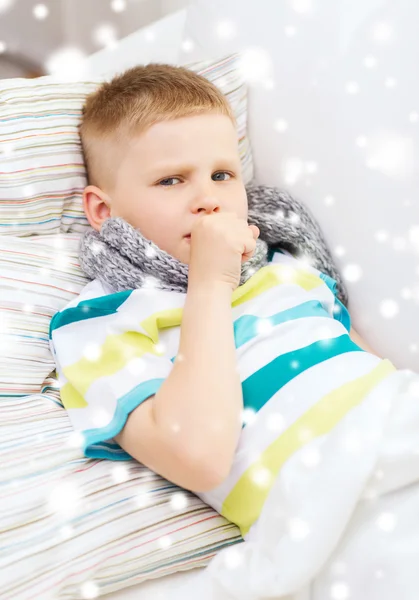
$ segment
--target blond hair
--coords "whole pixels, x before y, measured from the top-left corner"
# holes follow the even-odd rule
[[[148,64],[134,67],[106,82],[88,96],[82,110],[82,120],[79,128],[89,183],[110,191],[116,178],[115,174],[119,163],[127,147],[127,140],[139,135],[155,123],[209,112],[227,115],[236,124],[234,113],[227,99],[217,86],[202,76],[186,68],[162,64]]]

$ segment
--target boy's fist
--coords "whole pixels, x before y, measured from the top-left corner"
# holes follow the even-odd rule
[[[247,224],[245,220],[239,218],[233,213],[214,213],[201,217],[195,224],[191,233],[191,249],[189,265],[189,280],[196,282],[221,282],[227,284],[234,291],[239,284],[241,272],[241,265],[253,255],[260,232],[256,226]]]

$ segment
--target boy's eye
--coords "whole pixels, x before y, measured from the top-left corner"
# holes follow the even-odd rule
[[[171,186],[171,184],[166,182],[170,182],[174,180],[179,180],[179,178],[175,177],[172,177],[164,179],[159,182],[159,185],[167,186]]]
[[[220,176],[227,175],[229,179],[232,176],[227,172],[218,172],[213,175],[213,179],[214,177],[216,181],[227,181],[228,179],[221,179],[217,177]]]

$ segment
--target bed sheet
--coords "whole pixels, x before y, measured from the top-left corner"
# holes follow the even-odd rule
[[[202,568],[196,568],[186,571],[178,572],[167,576],[147,581],[143,583],[129,587],[123,590],[102,596],[103,600],[170,600],[171,594],[178,586],[192,583],[194,578],[202,571]],[[191,584],[191,597],[184,596],[184,600],[196,600],[192,594],[193,587]]]

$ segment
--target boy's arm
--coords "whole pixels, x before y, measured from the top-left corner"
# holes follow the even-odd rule
[[[352,341],[362,348],[362,349],[375,355],[378,356],[378,355],[361,337],[354,329],[355,328],[351,327],[349,334]]]
[[[241,430],[241,413],[243,406],[242,390],[237,364],[231,304],[232,290],[230,286],[221,282],[196,283],[190,282],[183,312],[178,356],[169,375],[153,398],[145,402],[131,413],[123,430],[115,439],[131,456],[173,482],[192,491],[206,491],[220,484],[229,473]]]

